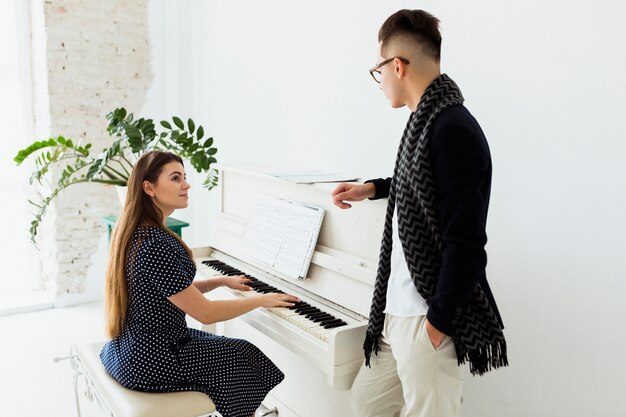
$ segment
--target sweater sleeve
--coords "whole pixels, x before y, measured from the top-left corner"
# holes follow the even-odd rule
[[[375,187],[375,196],[368,199],[375,200],[389,197],[389,193],[391,181],[392,177],[384,178],[372,179],[365,181],[365,183],[373,183]]]
[[[491,162],[489,152],[485,142],[469,127],[461,123],[453,123],[442,127],[431,143],[431,158],[435,180],[440,226],[443,244],[442,261],[436,289],[431,301],[427,315],[429,322],[440,331],[449,335],[453,333],[464,307],[469,301],[480,276],[484,273],[487,261],[484,247],[487,240],[485,228],[491,176]]]

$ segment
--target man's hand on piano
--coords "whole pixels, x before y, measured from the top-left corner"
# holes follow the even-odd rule
[[[333,203],[338,207],[342,209],[352,208],[352,206],[344,201],[361,201],[367,198],[374,197],[376,191],[373,183],[360,184],[352,183],[340,183],[332,193]]]
[[[301,301],[296,297],[292,295],[281,293],[267,293],[257,297],[260,303],[259,307],[267,307],[265,308],[274,307],[289,307],[294,305],[294,303]]]
[[[249,286],[245,284],[251,283],[251,280],[242,275],[236,276],[226,276],[222,277],[223,284],[229,288],[234,290],[245,291],[249,291],[253,289]]]

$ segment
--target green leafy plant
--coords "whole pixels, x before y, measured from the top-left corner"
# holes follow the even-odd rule
[[[207,173],[202,186],[210,190],[216,186],[218,180],[217,171],[211,166],[218,161],[214,158],[217,151],[212,137],[205,138],[204,128],[196,125],[192,119],[188,119],[186,124],[178,117],[174,116],[171,123],[166,120],[160,122],[161,132],[157,132],[153,120],[144,118],[136,119],[123,108],[117,108],[107,115],[108,126],[106,131],[113,139],[113,143],[96,156],[90,155],[91,143],[82,145],[62,136],[35,142],[18,152],[14,159],[18,166],[29,158],[35,158],[35,169],[29,180],[31,186],[34,182],[41,183],[52,178],[52,166],[63,166],[50,194],[41,198],[39,202],[29,201],[37,209],[30,227],[31,242],[35,243],[39,225],[50,203],[61,191],[75,184],[92,182],[122,186],[126,185],[135,161],[144,153],[151,150],[170,151],[188,160],[198,173]]]

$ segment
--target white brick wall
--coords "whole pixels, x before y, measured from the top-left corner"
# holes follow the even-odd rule
[[[77,0],[35,0],[32,4],[34,97],[36,131],[40,139],[50,136],[64,135],[76,141],[83,140],[93,144],[93,152],[98,153],[111,142],[106,130],[106,114],[120,105],[137,114],[142,109],[152,77],[150,66],[150,44],[147,25],[147,0],[98,2]],[[70,188],[56,199],[41,225],[38,240],[41,251],[44,283],[61,300],[64,296],[78,301],[87,288],[86,280],[93,256],[106,229],[101,220],[101,216],[119,213],[120,208],[114,189],[100,184],[81,184]],[[97,277],[103,277],[103,271],[93,271]]]

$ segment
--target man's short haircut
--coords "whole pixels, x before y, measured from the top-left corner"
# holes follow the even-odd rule
[[[439,20],[430,14],[422,10],[411,10],[403,9],[393,14],[384,22],[379,31],[378,39],[384,49],[391,41],[397,38],[407,38],[417,43],[422,49],[425,54],[439,61],[440,60],[441,36],[439,29]]]

